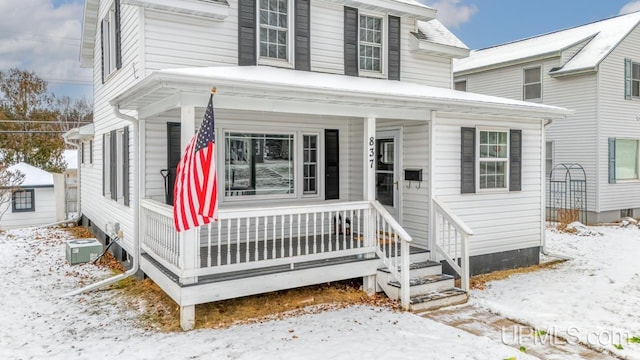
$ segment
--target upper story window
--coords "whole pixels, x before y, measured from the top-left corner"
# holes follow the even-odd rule
[[[454,82],[454,89],[458,91],[462,91],[466,92],[467,90],[467,80],[459,80]]]
[[[291,52],[291,41],[293,29],[292,22],[293,17],[292,10],[292,0],[259,0],[259,56],[261,61],[268,60],[272,60],[291,63],[292,59]]]
[[[120,22],[120,0],[115,0],[107,13],[103,18],[101,22],[101,27],[102,67],[102,76],[103,82],[111,74],[121,67]]]
[[[366,15],[360,15],[359,20],[359,67],[361,71],[382,72],[383,36],[383,19],[384,18]]]
[[[632,96],[635,97],[640,97],[640,63],[634,63],[636,62],[632,63],[632,80],[631,78],[632,86]]]
[[[526,101],[534,101],[542,99],[542,88],[541,71],[541,67],[535,67],[531,68],[524,69],[523,94],[523,99]]]

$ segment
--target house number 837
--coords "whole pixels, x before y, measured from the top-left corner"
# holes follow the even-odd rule
[[[369,142],[369,149],[368,153],[370,169],[374,167],[375,157],[375,139],[374,137],[370,137]]]

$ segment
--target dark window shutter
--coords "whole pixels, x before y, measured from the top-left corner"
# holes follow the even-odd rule
[[[476,163],[475,154],[475,147],[476,135],[475,137],[476,129],[474,128],[461,128],[461,193],[475,193],[475,161]]]
[[[90,140],[89,143],[89,164],[93,164],[93,140]]]
[[[608,177],[609,183],[613,184],[616,183],[616,138],[608,138]]]
[[[121,69],[122,65],[121,42],[121,24],[120,17],[121,19],[120,4],[120,0],[115,0],[115,40],[116,62],[116,69]]]
[[[81,144],[80,159],[80,163],[83,164],[85,163],[85,142],[82,142]],[[71,165],[72,164],[67,164],[67,166]]]
[[[509,161],[509,191],[521,191],[522,183],[522,130],[510,130],[510,148],[509,152],[510,154]]]
[[[176,177],[177,167],[182,155],[181,150],[181,123],[168,122],[167,125],[167,165],[168,173],[165,186],[165,200],[168,205],[173,205],[174,186]]]
[[[624,59],[625,64],[624,68],[625,76],[625,99],[630,100],[632,97],[632,60],[627,58]]]
[[[104,84],[105,76],[105,53],[104,55],[105,47],[106,43],[105,45],[104,30],[105,32],[104,26],[104,22],[103,20],[100,24],[101,44],[101,79],[103,84]]]
[[[344,7],[344,69],[345,75],[355,76],[359,76],[358,42],[358,9],[349,7]]]
[[[117,166],[117,131],[112,129],[110,139],[110,164],[109,162],[110,170],[110,179],[109,179],[111,187],[110,186],[111,194],[111,199],[117,200],[117,195],[118,191],[117,186],[117,177],[118,173]]]
[[[400,80],[401,50],[400,52],[401,34],[401,22],[399,17],[393,16],[388,16],[388,25],[389,29],[388,38],[388,80]]]
[[[104,133],[102,139],[102,176],[103,180],[102,193],[104,197],[106,194],[106,182],[111,180],[108,180],[105,175],[106,171],[106,165],[107,167],[106,160],[106,133]]]
[[[129,172],[129,126],[125,126],[123,134],[123,160],[122,158],[123,166],[123,189],[124,205],[129,207],[130,201]]]
[[[257,30],[256,4],[256,0],[239,0],[238,5],[238,64],[241,66],[249,66],[257,64],[256,37]]]
[[[299,70],[310,71],[310,65],[310,0],[295,0],[295,68]]]
[[[335,129],[325,129],[325,142],[324,140],[325,148],[325,199],[329,200],[332,199],[339,199],[340,196],[339,191],[340,184],[339,173],[339,130]]]

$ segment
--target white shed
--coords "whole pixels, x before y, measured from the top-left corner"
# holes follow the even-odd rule
[[[13,171],[18,170],[26,176],[19,190],[13,191],[11,201],[0,208],[0,213],[4,214],[0,220],[0,229],[8,229],[41,225],[55,222],[57,219],[57,214],[56,187],[64,184],[54,180],[57,174],[53,174],[23,162],[10,166],[9,170]]]

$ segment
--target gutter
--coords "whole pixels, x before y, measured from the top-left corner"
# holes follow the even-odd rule
[[[139,268],[140,249],[139,234],[139,178],[140,173],[139,166],[139,141],[134,141],[133,165],[134,171],[134,187],[133,192],[135,195],[133,199],[134,215],[134,230],[133,247],[134,249],[132,267],[124,273],[111,277],[79,289],[75,290],[63,295],[63,297],[73,296],[109,285],[134,275],[138,272]],[[117,105],[112,107],[115,117],[132,123],[134,135],[140,139],[139,130],[139,123],[137,118],[122,113]]]
[[[574,259],[565,255],[557,254],[549,252],[546,246],[546,182],[546,172],[541,170],[541,177],[542,183],[541,190],[542,194],[541,198],[544,202],[542,207],[541,218],[541,244],[540,251],[543,255],[561,260],[570,260]],[[547,121],[543,124],[542,129],[542,145],[546,150],[546,128],[551,125],[552,125],[553,121],[552,119],[547,119]],[[543,164],[545,163],[543,160]]]

